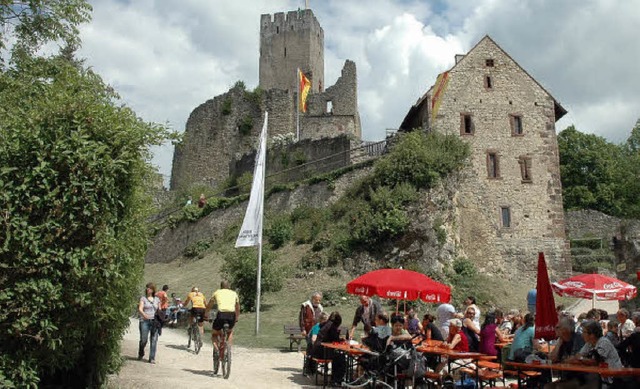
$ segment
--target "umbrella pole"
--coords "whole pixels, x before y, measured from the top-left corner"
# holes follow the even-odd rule
[[[396,300],[397,304],[396,302],[396,315],[398,314],[399,306],[399,300]]]
[[[594,291],[592,301],[592,309],[596,308],[595,307],[596,294]]]

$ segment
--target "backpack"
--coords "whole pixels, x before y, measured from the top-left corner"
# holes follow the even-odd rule
[[[154,320],[160,324],[161,325],[168,323],[170,319],[165,310],[157,309],[155,313]]]

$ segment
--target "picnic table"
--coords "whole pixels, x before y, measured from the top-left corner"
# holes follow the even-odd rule
[[[640,368],[612,368],[605,366],[593,366],[577,364],[563,363],[524,363],[509,361],[505,361],[505,365],[507,365],[517,369],[518,372],[526,370],[538,370],[561,371],[566,371],[590,374],[597,374],[601,377],[600,388],[602,384],[602,378],[635,377],[640,377]],[[519,373],[518,376],[518,387],[521,387],[521,381]]]

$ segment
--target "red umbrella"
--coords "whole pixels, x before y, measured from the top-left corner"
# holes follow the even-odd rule
[[[535,338],[538,339],[544,338],[549,339],[556,339],[555,327],[558,321],[558,317],[555,308],[555,303],[551,286],[548,275],[546,263],[543,252],[539,252],[538,259],[536,308],[535,321]]]
[[[382,269],[369,272],[351,281],[347,285],[347,292],[352,294],[372,296],[376,295],[382,298],[413,300],[421,299],[426,302],[449,302],[451,294],[449,287],[434,280],[424,274],[408,270],[400,269]]]
[[[562,296],[566,296],[589,299],[595,304],[595,300],[621,300],[630,299],[636,296],[637,292],[637,288],[620,280],[599,274],[583,274],[553,283],[552,286],[555,292]]]

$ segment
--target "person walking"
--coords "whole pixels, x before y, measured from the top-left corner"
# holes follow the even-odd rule
[[[353,335],[358,324],[361,322],[364,324],[364,329],[365,335],[369,334],[374,324],[377,314],[382,312],[382,308],[378,302],[365,295],[360,295],[360,306],[356,310],[349,333],[349,338],[353,340]]]
[[[150,340],[149,363],[156,364],[155,360],[159,333],[159,328],[156,324],[154,318],[157,310],[160,309],[160,299],[155,296],[156,292],[156,286],[152,283],[147,283],[145,289],[145,295],[140,297],[138,309],[140,337],[138,355],[138,360],[142,360],[144,356],[147,343]]]

